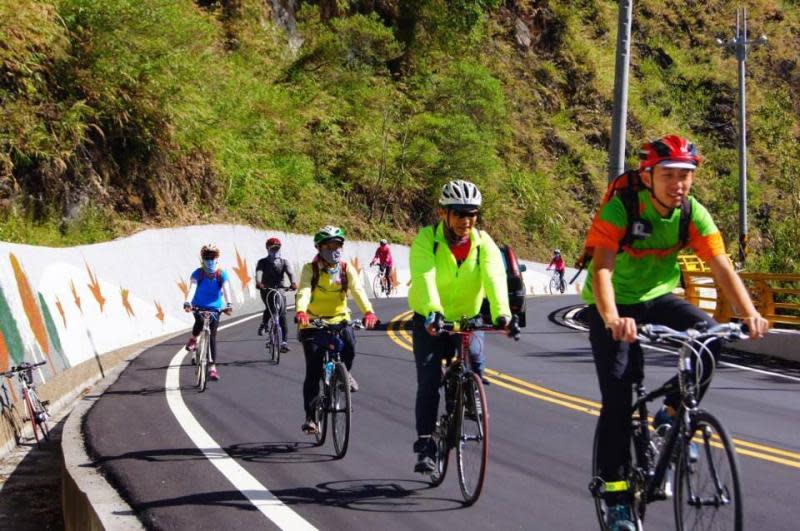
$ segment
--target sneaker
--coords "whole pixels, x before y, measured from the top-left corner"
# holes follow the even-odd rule
[[[185,346],[185,349],[189,352],[193,352],[196,350],[197,342],[195,338],[194,337],[190,337]]]
[[[257,333],[258,336],[262,336],[265,329],[265,327],[264,323],[260,323],[258,328]]]
[[[302,431],[308,434],[315,434],[318,432],[318,428],[314,420],[308,418],[301,427]]]
[[[417,463],[415,464],[414,471],[418,473],[426,474],[430,474],[436,469],[436,445],[431,437],[420,437],[414,444],[414,451],[417,452]]]
[[[287,341],[286,343],[285,341],[281,343],[280,350],[281,353],[285,353],[290,351],[290,346],[289,348]]]
[[[350,387],[351,393],[354,393],[359,391],[359,387],[358,383],[352,375],[349,375]]]
[[[209,369],[209,378],[214,381],[218,381],[220,378],[217,369],[213,367]]]
[[[624,504],[610,506],[607,511],[607,525],[609,531],[636,531],[636,526],[632,518],[630,508],[628,505]]]

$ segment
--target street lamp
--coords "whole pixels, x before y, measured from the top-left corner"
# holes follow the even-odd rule
[[[745,64],[748,51],[751,47],[767,44],[767,38],[764,34],[755,40],[747,40],[747,8],[737,9],[736,35],[727,41],[717,39],[717,44],[723,47],[730,52],[735,54],[738,62],[738,87],[739,91],[738,108],[739,136],[738,148],[739,154],[739,260],[743,265],[746,257],[747,237],[748,230],[747,219],[747,153],[746,120]]]

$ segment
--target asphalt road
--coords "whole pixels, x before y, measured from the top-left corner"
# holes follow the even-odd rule
[[[88,448],[108,477],[151,529],[220,530],[294,528],[301,523],[322,529],[516,529],[597,529],[592,500],[588,492],[592,438],[600,396],[586,334],[560,326],[550,319],[558,310],[578,302],[575,297],[539,297],[529,301],[529,324],[519,343],[494,334],[486,341],[492,385],[487,389],[491,427],[490,463],[484,493],[475,506],[463,507],[454,468],[438,489],[413,472],[415,373],[408,334],[395,322],[388,331],[360,331],[354,370],[362,391],[353,395],[354,411],[351,443],[346,458],[334,461],[331,441],[318,448],[299,430],[303,419],[301,391],[305,363],[297,342],[277,367],[264,359],[254,319],[219,331],[221,380],[199,394],[192,386],[193,372],[186,357],[181,368],[172,370],[180,385],[167,385],[170,364],[183,344],[177,340],[152,348],[137,358],[92,409],[85,422]],[[724,366],[719,369],[703,406],[718,416],[738,442],[740,469],[743,480],[746,529],[797,530],[796,490],[800,480],[800,380]],[[652,389],[675,372],[676,357],[655,351],[647,356],[647,382]],[[649,506],[647,529],[674,529],[670,501]],[[387,321],[407,311],[406,301],[400,299],[376,302],[377,313]],[[199,439],[195,428],[184,429],[172,409],[181,402],[210,438]],[[238,489],[219,469],[238,474]],[[182,414],[182,425],[194,424]]]

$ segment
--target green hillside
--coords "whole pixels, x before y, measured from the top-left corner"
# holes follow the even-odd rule
[[[499,239],[514,243],[524,257],[543,259],[555,245],[574,257],[605,182],[612,102],[617,3],[605,0],[550,1],[546,0],[348,0],[298,1],[299,10],[287,19],[286,0],[18,0],[0,5],[0,240],[55,245],[93,242],[153,226],[225,221],[303,232],[328,223],[342,224],[352,236],[409,242],[418,226],[431,220],[433,199],[444,180],[463,177],[479,183],[487,199],[482,223]],[[673,131],[692,137],[708,161],[697,174],[696,195],[710,207],[734,253],[737,239],[736,62],[713,42],[731,36],[737,1],[697,2],[643,0],[635,3],[634,49],[629,126],[630,164],[641,141]],[[800,127],[800,7],[797,0],[750,0],[752,34],[767,33],[770,45],[751,51],[748,65],[750,160],[751,270],[800,271]]]

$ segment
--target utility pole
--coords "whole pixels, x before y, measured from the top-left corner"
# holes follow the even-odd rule
[[[614,95],[614,104],[612,120],[612,136],[611,140],[608,178],[609,182],[625,171],[625,148],[626,144],[628,89],[629,85],[628,76],[629,72],[631,33],[633,6],[633,0],[620,0],[619,5],[618,29],[616,50]]]
[[[717,38],[717,43],[736,55],[738,63],[738,114],[739,136],[738,140],[739,162],[739,260],[742,265],[745,261],[748,236],[747,207],[747,148],[746,125],[746,70],[745,65],[748,51],[753,46],[761,45],[767,43],[767,36],[761,35],[756,41],[749,41],[747,37],[747,9],[743,7],[737,9],[736,30],[736,36],[725,42]]]

